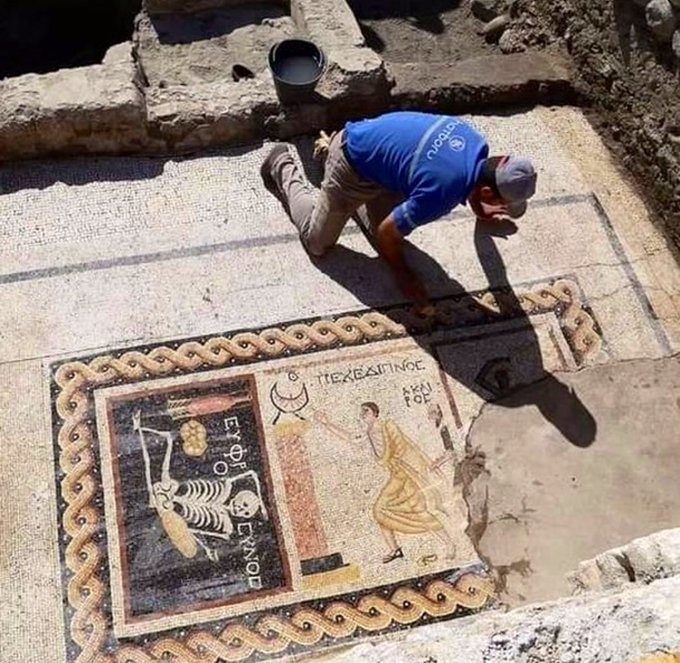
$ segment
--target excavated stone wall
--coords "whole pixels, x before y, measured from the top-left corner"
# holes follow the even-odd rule
[[[556,33],[564,42],[579,71],[580,90],[592,103],[598,115],[594,119],[622,161],[646,191],[675,245],[680,246],[680,0],[520,0],[526,30],[534,33],[545,27],[544,41],[550,41],[550,32]]]
[[[133,41],[110,48],[102,64],[39,75],[31,74],[0,80],[0,160],[89,153],[184,153],[211,146],[244,144],[265,138],[285,139],[295,135],[336,128],[349,119],[378,114],[392,108],[426,108],[457,113],[509,106],[567,102],[572,99],[571,73],[557,54],[532,52],[483,56],[423,76],[416,64],[398,63],[389,67],[376,52],[368,48],[354,15],[344,0],[293,0],[289,3],[268,3],[280,13],[258,21],[255,0],[147,0],[136,22]],[[282,104],[278,99],[270,72],[262,65],[270,39],[280,39],[291,32],[312,38],[326,52],[328,67],[308,104]],[[198,41],[166,32],[183,19],[171,13],[189,9],[185,23],[208,20],[201,12],[216,4],[223,9],[208,12],[215,22],[252,7],[254,20],[240,24],[231,16],[237,28],[229,32],[230,52],[219,32]],[[255,77],[234,82],[230,74],[233,50],[251,50],[254,43],[259,54],[238,62],[251,68]]]

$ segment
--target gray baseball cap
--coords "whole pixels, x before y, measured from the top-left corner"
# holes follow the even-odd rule
[[[509,156],[499,164],[495,174],[496,184],[500,194],[507,204],[509,216],[517,218],[524,214],[527,208],[527,200],[534,195],[536,188],[537,175],[533,165],[528,158],[520,156]]]

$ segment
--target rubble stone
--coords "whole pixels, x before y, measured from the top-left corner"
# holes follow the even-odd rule
[[[497,17],[486,24],[481,31],[489,43],[497,43],[501,36],[510,24],[510,17],[506,14]]]
[[[524,42],[522,34],[518,31],[513,29],[508,29],[503,33],[499,39],[498,44],[501,51],[506,54],[522,52],[526,50],[526,45]]]
[[[680,63],[680,29],[677,29],[673,34],[671,45],[673,53],[677,61]]]
[[[676,19],[672,4],[667,0],[650,0],[645,9],[645,13],[647,24],[654,35],[659,41],[666,42],[670,41],[676,26]]]

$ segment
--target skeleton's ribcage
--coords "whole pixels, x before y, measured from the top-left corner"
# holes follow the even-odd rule
[[[182,517],[190,524],[200,529],[209,530],[230,534],[232,530],[231,520],[226,506],[231,490],[231,486],[217,479],[212,481],[201,479],[185,481],[181,483],[181,494],[177,494],[174,499],[175,503],[179,505]]]

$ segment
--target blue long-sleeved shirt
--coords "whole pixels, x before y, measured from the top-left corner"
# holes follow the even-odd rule
[[[369,120],[347,123],[345,130],[345,141],[352,165],[363,178],[377,183],[393,192],[403,194],[406,200],[393,210],[398,230],[405,236],[415,228],[446,214],[457,205],[464,204],[478,179],[482,163],[488,156],[489,149],[484,137],[460,118],[415,112],[394,112]]]

